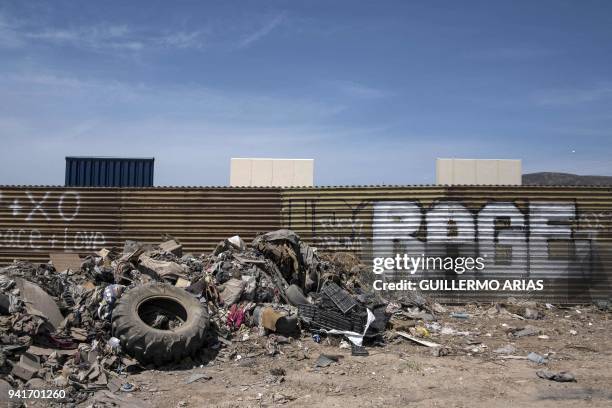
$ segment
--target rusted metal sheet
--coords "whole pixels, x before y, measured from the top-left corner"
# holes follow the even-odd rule
[[[48,262],[50,252],[66,252],[89,253],[104,246],[120,245],[120,205],[120,191],[116,189],[89,189],[54,187],[31,187],[0,187],[0,263],[5,264],[15,259],[25,259],[41,262]]]
[[[447,271],[434,262],[412,275],[403,270],[384,275],[386,280],[398,282],[402,279],[455,281],[462,280],[543,280],[545,290],[517,291],[431,291],[443,301],[490,300],[511,296],[527,296],[542,300],[561,303],[586,302],[609,297],[612,293],[612,191],[610,187],[460,186],[384,187],[341,187],[284,189],[282,193],[283,211],[283,225],[296,231],[304,238],[324,251],[349,251],[357,254],[370,267],[374,258],[406,253],[410,256],[426,258],[451,258],[457,263],[462,258],[482,258],[483,269],[479,270]]]
[[[134,239],[149,243],[160,243],[163,234],[171,235],[182,241],[185,251],[197,254],[211,251],[220,240],[239,233],[246,240],[252,239],[257,232],[265,232],[280,227],[280,194],[278,189],[231,188],[155,188],[133,189],[36,187],[19,187],[0,187],[0,264],[10,263],[14,259],[26,259],[38,262],[48,262],[50,252],[75,252],[85,255],[105,247],[122,246],[125,239]]]
[[[280,224],[280,194],[278,189],[235,188],[186,189],[171,188],[167,189],[140,189],[126,190],[122,196],[121,209],[121,238],[138,240],[153,243],[160,242],[162,233],[173,236],[182,242],[184,251],[198,254],[211,251],[221,240],[237,234],[247,241],[252,240],[256,234],[279,228]]]
[[[446,186],[278,188],[145,188],[139,189],[41,187],[0,187],[0,264],[6,264],[17,258],[46,263],[50,252],[75,252],[83,256],[104,247],[121,246],[126,238],[157,244],[165,234],[180,239],[186,252],[198,253],[211,251],[220,240],[239,233],[248,242],[256,233],[272,230],[282,226],[293,229],[307,241],[324,251],[349,251],[359,255],[369,267],[374,258],[403,253],[454,258],[482,257],[485,268],[479,271],[443,271],[435,265],[419,271],[417,277],[458,281],[470,278],[489,279],[544,279],[546,290],[528,292],[529,296],[542,300],[562,303],[583,302],[609,297],[612,278],[612,191],[610,187],[469,186],[453,187]],[[443,301],[488,300],[526,293],[482,291],[434,292]],[[406,276],[406,271],[396,271],[388,280],[399,280]]]

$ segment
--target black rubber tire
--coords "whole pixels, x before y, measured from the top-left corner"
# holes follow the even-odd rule
[[[207,307],[201,303],[191,294],[183,290],[167,284],[155,283],[130,289],[118,300],[112,314],[112,334],[120,340],[123,350],[143,364],[153,364],[158,366],[171,362],[177,362],[188,356],[193,356],[202,346],[204,342],[209,323],[209,317]],[[183,324],[174,330],[162,330],[151,327],[139,316],[139,308],[144,304],[148,305],[163,306],[165,302],[170,302],[173,306],[180,305],[179,310],[184,311]]]

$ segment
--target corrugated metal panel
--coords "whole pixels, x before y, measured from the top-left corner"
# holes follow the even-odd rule
[[[91,252],[103,246],[119,245],[121,240],[119,231],[120,221],[120,189],[94,189],[43,187],[0,187],[0,263],[5,264],[15,259],[26,259],[43,262],[47,261],[49,252]]]
[[[149,187],[153,186],[154,167],[154,158],[110,158],[88,157],[66,157],[65,182],[65,186],[70,187]]]
[[[530,297],[558,303],[585,302],[612,295],[612,189],[608,187],[447,186],[407,187],[384,187],[344,187],[284,189],[282,193],[283,211],[283,224],[322,250],[349,251],[356,253],[370,266],[374,257],[386,257],[407,253],[411,256],[439,257],[446,258],[483,257],[484,269],[479,272],[450,273],[431,267],[411,277],[419,279],[443,279],[455,281],[469,279],[496,279],[503,283],[506,279],[544,279],[545,290],[528,292]],[[511,296],[524,296],[525,292],[499,291],[429,292],[444,301],[489,300]],[[395,281],[410,277],[404,270],[386,278]]]
[[[226,188],[166,188],[132,189],[29,187],[0,187],[0,264],[10,263],[14,259],[26,259],[39,262],[47,262],[49,252],[73,251],[83,255],[110,246],[122,246],[125,239],[134,239],[149,243],[159,243],[163,234],[172,235],[183,242],[185,251],[197,254],[212,251],[218,242],[237,233],[247,241],[253,239],[257,232],[266,232],[280,227],[280,194],[278,189]]]
[[[121,234],[124,239],[137,239],[145,242],[158,243],[162,233],[170,234],[181,240],[186,251],[198,253],[211,251],[221,240],[237,234],[247,241],[252,240],[258,232],[266,232],[280,227],[280,193],[278,189],[257,189],[253,188],[235,189],[222,189],[127,189],[122,196],[121,209]]]
[[[73,251],[84,254],[109,246],[121,246],[126,238],[157,244],[163,234],[173,235],[184,243],[186,251],[196,253],[211,251],[220,240],[237,233],[248,241],[257,233],[272,230],[283,226],[294,229],[307,241],[324,250],[350,251],[360,255],[369,266],[374,257],[406,252],[415,255],[486,256],[486,268],[477,276],[485,278],[546,279],[546,291],[531,294],[536,298],[552,302],[581,302],[610,295],[612,276],[612,187],[461,186],[372,186],[278,189],[272,188],[74,188],[31,186],[0,186],[0,263],[5,264],[17,258],[46,262],[49,252]],[[520,292],[437,293],[445,301],[490,300]],[[455,280],[476,276],[471,271],[460,275],[430,270],[424,276],[442,277]]]

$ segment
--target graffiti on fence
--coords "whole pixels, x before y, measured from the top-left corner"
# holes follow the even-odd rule
[[[340,215],[335,212],[329,215],[324,216],[317,220],[313,220],[318,224],[314,231],[318,232],[315,236],[316,245],[326,248],[332,248],[336,250],[353,251],[358,250],[368,243],[369,239],[366,235],[365,229],[364,211],[369,205],[370,201],[363,201],[358,204],[353,206],[344,200],[345,209],[339,211]]]
[[[310,219],[312,241],[323,250],[371,251],[372,256],[388,256],[398,253],[441,255],[451,253],[455,256],[480,256],[486,259],[487,271],[510,271],[520,274],[534,272],[557,271],[561,273],[581,263],[592,262],[594,249],[601,234],[610,231],[612,213],[608,211],[580,213],[575,201],[526,201],[521,206],[511,201],[490,201],[477,209],[469,208],[461,201],[440,199],[424,207],[418,200],[392,201],[362,200],[356,204],[337,200],[332,204],[326,201],[303,203],[312,211],[303,211]]]
[[[81,198],[79,193],[75,191],[47,191],[40,193],[35,193],[26,190],[8,200],[0,190],[0,213],[3,213],[4,227],[0,229],[0,248],[30,250],[45,250],[68,251],[92,250],[101,248],[106,242],[106,237],[102,231],[81,230],[71,226],[77,223],[81,208]]]

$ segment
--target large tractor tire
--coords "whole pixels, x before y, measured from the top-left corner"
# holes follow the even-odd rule
[[[126,292],[117,302],[112,314],[112,325],[113,335],[119,339],[124,350],[143,364],[153,364],[158,366],[171,362],[177,362],[185,357],[194,355],[203,345],[209,322],[208,309],[192,295],[184,290],[166,284],[155,283],[134,288]]]

